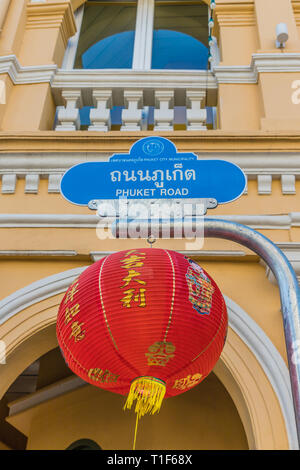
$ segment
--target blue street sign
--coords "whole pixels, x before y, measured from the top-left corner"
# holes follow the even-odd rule
[[[69,169],[64,175],[61,182],[61,193],[69,202],[79,205],[86,205],[93,200],[106,200],[123,198],[132,199],[200,199],[213,198],[220,204],[231,202],[238,198],[243,194],[246,184],[246,177],[242,170],[235,164],[221,160],[198,160],[194,153],[178,153],[176,147],[170,140],[157,136],[143,138],[136,142],[130,150],[129,154],[114,154],[108,162],[89,162],[78,164]]]

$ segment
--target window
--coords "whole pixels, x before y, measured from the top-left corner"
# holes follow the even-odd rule
[[[153,39],[152,54],[152,69],[207,69],[208,59],[208,33],[207,6],[203,4],[174,4],[158,3],[155,8]]]
[[[136,4],[118,3],[109,3],[87,2],[84,9],[84,13],[78,45],[74,68],[98,69],[115,68],[131,68],[132,64],[136,17]]]
[[[205,71],[209,69],[208,21],[209,17],[209,9],[207,4],[200,0],[182,0],[178,1],[170,0],[89,0],[75,12],[78,33],[69,41],[62,68],[67,70],[74,69],[95,69],[100,72],[109,69],[117,74],[123,72],[127,74],[130,69],[132,73],[147,71],[151,72],[181,70],[197,71],[201,70]],[[119,106],[113,106],[110,112],[111,129],[116,130],[120,129],[122,124],[122,111],[124,107],[120,94],[116,86],[114,90],[113,102]],[[186,129],[186,105],[183,99],[176,98],[176,103],[174,107],[174,129]],[[143,122],[144,130],[153,128],[154,120],[154,107],[147,102],[148,98],[153,91],[147,90],[143,111]],[[90,125],[90,115],[91,105],[79,108],[81,129],[88,129]],[[207,124],[211,127],[215,121],[212,109],[207,108],[208,114]],[[217,45],[215,44],[213,56],[216,57]],[[92,99],[85,99],[90,103]]]
[[[66,68],[105,69],[131,69],[135,70],[168,69],[206,70],[208,66],[208,6],[202,1],[187,1],[183,0],[179,2],[146,0],[140,0],[128,2],[123,0],[117,1],[103,1],[90,0],[76,12],[78,33],[74,45],[74,39],[70,41],[68,55],[73,55],[73,59],[65,60]]]

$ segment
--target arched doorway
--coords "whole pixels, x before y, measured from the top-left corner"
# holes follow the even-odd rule
[[[276,349],[266,335],[246,313],[230,299],[226,299],[229,312],[230,327],[226,344],[220,360],[213,370],[229,392],[241,417],[250,449],[274,449],[297,448],[297,441],[290,387],[287,367]],[[0,367],[1,385],[1,396],[5,393],[9,386],[26,367],[48,351],[56,347],[55,324],[57,309],[63,293],[71,282],[85,268],[76,268],[40,280],[16,292],[1,302],[3,341],[4,339],[7,349],[6,367]]]

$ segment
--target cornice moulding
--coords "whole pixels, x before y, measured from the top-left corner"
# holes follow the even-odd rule
[[[238,11],[241,10],[254,8],[254,6],[255,0],[216,0],[216,9],[224,10],[225,11],[229,9],[230,10]],[[210,0],[209,1],[206,3],[210,3]],[[293,1],[297,1],[299,0],[295,0]]]
[[[219,65],[213,67],[213,72],[217,79],[218,83],[245,83],[254,84],[258,83],[258,78],[260,73],[283,73],[300,72],[300,53],[290,53],[287,52],[283,53],[256,53],[252,55],[251,63],[249,66],[227,65]]]
[[[70,250],[0,250],[0,258],[22,258],[26,259],[30,257],[31,258],[47,258],[56,259],[74,257],[78,255],[77,251]]]
[[[193,88],[200,89],[204,87],[210,89],[214,89],[217,87],[216,80],[211,72],[202,70],[195,71],[187,70],[135,70],[113,69],[100,70],[92,69],[78,69],[68,70],[58,69],[53,80],[52,87],[55,92],[55,89],[78,88],[109,89],[114,88],[155,89],[166,88],[170,89],[178,87]]]
[[[260,73],[281,73],[300,72],[300,53],[254,53],[250,65],[222,65],[214,66],[212,71],[193,71],[149,70],[145,71],[117,69],[111,70],[83,70],[79,69],[67,70],[60,69],[54,64],[35,66],[21,66],[16,55],[0,56],[0,74],[8,73],[14,84],[50,83],[58,105],[64,104],[60,95],[62,90],[71,89],[80,89],[85,93],[97,89],[112,89],[117,91],[121,89],[142,89],[146,90],[163,89],[177,89],[181,88],[192,89],[200,89],[204,88],[213,91],[217,91],[217,84],[228,83],[243,83],[256,84]]]
[[[5,259],[27,259],[31,258],[36,259],[61,259],[75,257],[89,261],[97,262],[104,257],[117,252],[115,251],[94,251],[87,254],[80,254],[75,251],[69,250],[0,250],[0,258]],[[188,250],[178,250],[178,252],[186,256],[191,256],[195,259],[217,259],[219,260],[238,259],[242,258],[249,261],[249,254],[241,250],[205,250],[201,249],[196,251]],[[286,243],[278,243],[276,244],[288,257],[291,262],[300,262],[300,243]],[[251,257],[257,257],[253,252]]]
[[[25,179],[25,192],[38,193],[40,179],[48,179],[48,193],[59,193],[61,177],[67,169],[77,164],[87,161],[107,161],[114,152],[88,152],[31,153],[6,153],[4,157],[0,155],[0,177],[2,181],[1,193],[14,194],[18,179]],[[244,153],[214,152],[204,153],[194,152],[200,160],[208,160],[217,159],[234,163],[244,170],[247,180],[257,180],[258,194],[272,194],[272,180],[280,180],[283,195],[288,194],[296,194],[296,181],[300,179],[300,153],[261,153],[250,152]]]
[[[42,176],[62,173],[73,165],[87,161],[106,161],[116,151],[112,150],[109,152],[57,152],[15,153],[7,152],[2,156],[0,152],[0,174],[17,174],[18,177],[23,177],[27,174],[32,173],[37,173]],[[300,152],[243,152],[204,152],[194,151],[198,158],[207,160],[218,159],[229,161],[238,165],[249,175],[255,176],[259,174],[263,174],[277,176],[284,174],[300,175]]]
[[[265,53],[253,54],[251,63],[250,67],[253,69],[255,73],[275,73],[296,72],[300,72],[300,52],[285,52],[283,53]]]
[[[51,83],[53,77],[57,69],[57,65],[31,66],[27,66],[25,67],[21,66],[18,60],[15,55],[6,56],[0,57],[0,74],[3,74],[7,73],[15,85],[22,84],[45,83]]]
[[[57,228],[74,228],[78,227],[83,228],[95,228],[99,222],[99,218],[95,215],[86,215],[64,214],[0,214],[0,227],[5,228],[24,228],[28,227],[37,228],[48,228],[52,227]]]
[[[228,66],[224,65],[213,66],[213,72],[219,84],[234,83],[242,83],[257,84],[257,76],[254,71],[251,67],[246,65],[244,66],[238,66],[232,65]]]
[[[80,153],[84,158],[88,158],[93,154],[106,153],[110,155],[115,152],[127,152],[130,146],[140,138],[159,134],[152,131],[126,132],[115,131],[103,132],[77,131],[72,132],[40,131],[30,132],[0,131],[0,154],[19,156],[30,155],[34,158],[46,157],[55,153],[59,157],[64,154],[73,155]],[[201,155],[214,155],[219,152],[229,156],[236,155],[238,148],[241,155],[265,155],[271,158],[276,154],[280,154],[285,157],[300,153],[300,132],[291,132],[237,131],[233,132],[216,130],[209,131],[169,131],[159,132],[161,136],[171,139],[180,151],[188,151],[197,152]]]
[[[69,89],[129,89],[172,89],[180,88],[217,90],[217,84],[216,79],[210,71],[162,70],[145,70],[147,71],[117,69],[107,70],[90,70],[78,69],[68,70],[58,69],[56,64],[29,66],[21,66],[15,55],[0,56],[0,74],[8,73],[14,84],[25,84],[42,83],[47,82],[51,84],[53,92],[60,104],[64,104],[63,100],[58,95],[58,91]]]

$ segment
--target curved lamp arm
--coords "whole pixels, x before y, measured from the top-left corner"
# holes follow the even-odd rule
[[[297,278],[291,265],[284,253],[270,240],[258,232],[246,226],[232,222],[214,219],[204,219],[204,236],[221,238],[230,240],[245,246],[259,255],[266,263],[270,268],[275,276],[279,287],[284,330],[292,391],[293,397],[299,445],[300,443],[300,358],[296,359],[295,349],[300,346],[300,291]]]

